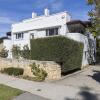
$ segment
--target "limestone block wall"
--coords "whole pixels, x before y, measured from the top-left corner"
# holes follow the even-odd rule
[[[47,73],[48,74],[47,79],[50,80],[54,80],[62,78],[61,77],[61,69],[60,65],[59,65],[56,63],[52,61],[43,61],[29,60],[18,60],[12,59],[14,60],[10,59],[6,59],[2,58],[4,59],[0,58],[0,70],[4,69],[5,68],[13,67],[17,68],[15,67],[19,68],[23,68],[24,70],[24,76],[28,76],[33,77],[33,73],[32,75],[30,64],[35,63],[37,64],[35,65],[39,65],[39,67],[44,69]]]

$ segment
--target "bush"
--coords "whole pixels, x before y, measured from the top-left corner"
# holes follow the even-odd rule
[[[24,45],[23,50],[21,50],[21,57],[23,57],[25,59],[30,59],[30,50],[28,46],[29,45]]]
[[[21,68],[15,68],[11,67],[9,68],[5,68],[0,72],[5,73],[9,75],[13,75],[16,76],[23,75],[24,70]]]
[[[12,52],[13,58],[14,58],[18,59],[22,57],[22,58],[26,59],[30,59],[30,51],[28,45],[24,45],[22,51],[21,48],[19,46],[15,45],[13,45]]]
[[[21,51],[19,46],[15,45],[13,45],[12,50],[12,54],[13,58],[19,59],[21,54]]]
[[[35,77],[34,79],[40,81],[46,80],[45,79],[47,76],[46,70],[45,72],[41,67],[40,69],[38,64],[38,67],[34,62],[31,66],[30,64],[31,70],[32,72]]]
[[[8,50],[7,50],[4,48],[3,48],[0,53],[0,57],[5,58],[9,57],[8,56]]]
[[[0,44],[3,43],[3,39],[0,38]]]
[[[100,39],[97,39],[97,59],[99,62],[100,56]]]
[[[37,39],[32,39],[31,42],[31,59],[46,61],[54,61],[60,64],[62,67],[61,66],[62,72],[66,72],[77,69],[81,68],[82,62],[83,46],[83,44],[67,38],[62,36],[58,36],[56,37],[52,37]]]

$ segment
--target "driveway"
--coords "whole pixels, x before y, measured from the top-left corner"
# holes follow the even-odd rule
[[[77,72],[71,75],[66,76],[64,77],[60,80],[53,82],[53,83],[66,86],[70,86],[78,88],[83,87],[84,87],[94,90],[100,91],[100,65],[95,65],[97,66],[91,66],[85,69],[81,72]]]

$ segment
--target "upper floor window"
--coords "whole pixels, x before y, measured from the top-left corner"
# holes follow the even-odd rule
[[[58,29],[60,28],[50,28],[52,29],[47,29],[46,32],[46,36],[58,35]]]
[[[17,33],[16,35],[16,39],[23,39],[24,37],[24,33]]]

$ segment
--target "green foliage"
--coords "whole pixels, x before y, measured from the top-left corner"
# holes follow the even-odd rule
[[[28,45],[24,45],[23,50],[21,52],[21,57],[25,58],[26,59],[30,59],[30,51]]]
[[[8,50],[7,50],[4,48],[3,48],[0,53],[0,57],[5,58],[9,57],[8,56]]]
[[[51,37],[39,39],[32,39],[31,42],[31,59],[46,61],[54,61],[58,63],[62,66],[62,72],[68,72],[68,71],[76,69],[81,68],[82,60],[83,48],[83,44],[81,43],[79,43],[73,40],[69,39],[65,37],[59,36],[55,37]]]
[[[97,56],[100,61],[100,39],[97,39]]]
[[[92,34],[96,37],[96,36],[100,35],[100,0],[88,0],[88,4],[89,4],[93,6],[94,6],[95,9],[94,9],[89,12],[90,20],[92,24],[92,25],[89,29]]]
[[[19,59],[21,54],[21,51],[19,46],[15,45],[13,45],[12,52],[13,58]]]
[[[94,0],[88,0],[88,4],[91,5],[94,3]]]
[[[5,73],[9,75],[20,76],[18,75],[23,75],[24,70],[21,68],[17,68],[11,67],[9,68],[5,68],[2,70],[0,71],[3,73]]]
[[[4,40],[0,39],[0,44],[4,42],[2,41]]]
[[[19,59],[21,57],[25,59],[30,59],[30,51],[28,45],[24,45],[23,48],[23,50],[21,50],[19,46],[15,45],[13,45],[12,52],[13,58]]]
[[[45,79],[47,76],[46,70],[45,72],[41,67],[40,69],[38,64],[38,67],[34,62],[31,66],[30,64],[31,68],[31,70],[34,76],[35,76],[35,80],[37,80],[41,81],[45,80]]]

